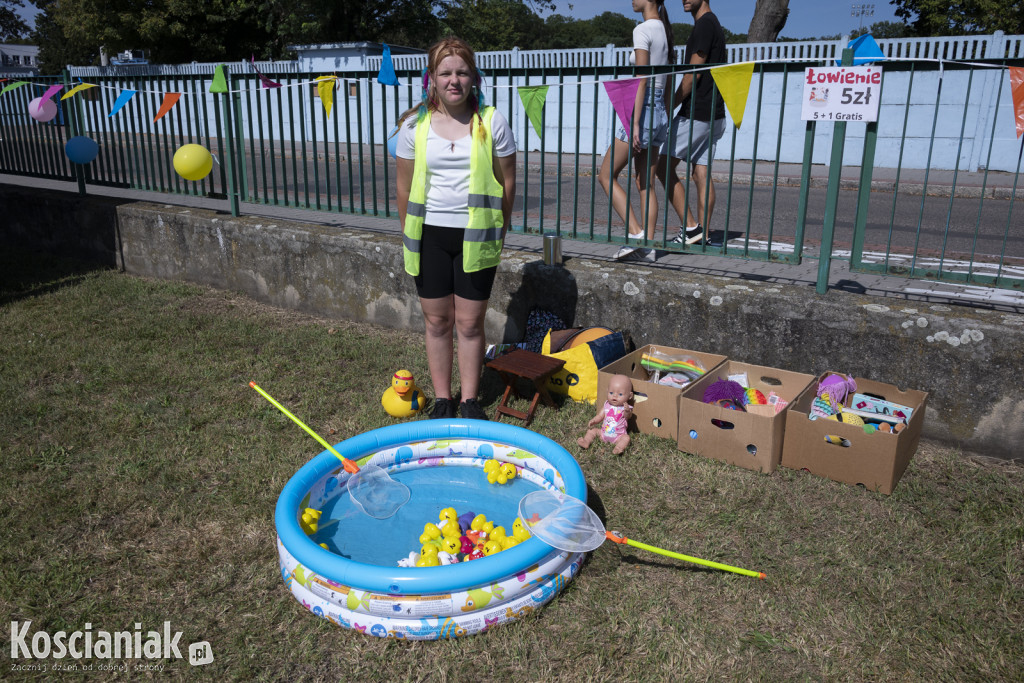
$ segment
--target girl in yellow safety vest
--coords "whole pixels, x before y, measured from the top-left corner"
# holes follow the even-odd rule
[[[406,112],[399,120],[397,146],[397,192],[399,217],[402,227],[405,270],[413,277],[424,317],[427,359],[436,398],[430,418],[455,418],[457,413],[452,391],[455,330],[458,334],[458,365],[462,398],[458,413],[464,418],[488,419],[477,400],[485,346],[484,319],[515,197],[516,144],[507,121],[495,108],[482,106],[481,78],[472,49],[461,39],[447,38],[430,47],[424,82],[424,103]]]

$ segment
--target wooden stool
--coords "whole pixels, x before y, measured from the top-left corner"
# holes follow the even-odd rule
[[[524,426],[529,425],[532,419],[539,400],[543,400],[546,405],[557,408],[545,386],[546,381],[564,365],[566,361],[521,349],[520,348],[487,363],[487,367],[498,372],[506,386],[504,393],[495,413],[494,420],[499,422],[502,413],[525,421]],[[512,392],[521,398],[528,399],[519,390],[515,383],[521,378],[531,381],[535,389],[528,411],[524,412],[508,407],[507,403]]]

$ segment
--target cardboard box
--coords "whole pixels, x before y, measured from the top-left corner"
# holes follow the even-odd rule
[[[597,405],[602,406],[607,395],[609,378],[613,375],[624,374],[631,378],[634,396],[634,411],[629,426],[641,432],[675,440],[677,436],[678,410],[678,399],[683,390],[678,388],[649,382],[650,374],[641,364],[642,355],[656,350],[667,355],[686,357],[697,360],[707,372],[711,372],[726,360],[726,356],[670,347],[647,345],[600,369],[598,377]]]
[[[701,456],[712,458],[745,468],[766,473],[774,472],[782,459],[784,434],[788,410],[775,411],[775,406],[752,406],[745,412],[702,402],[707,387],[718,380],[742,373],[746,374],[748,387],[759,390],[766,398],[772,392],[791,405],[816,378],[811,375],[729,360],[683,391],[679,404],[679,427],[677,443],[679,450]]]
[[[790,415],[787,422],[782,465],[789,468],[806,470],[814,474],[886,494],[891,494],[917,449],[923,424],[928,393],[914,390],[902,391],[891,385],[855,376],[858,393],[880,398],[912,408],[908,426],[897,434],[877,431],[868,435],[862,427],[819,418],[813,421],[809,419],[811,404],[816,396],[818,384],[829,372],[819,377],[790,407]],[[827,434],[840,437],[839,443],[834,444],[824,441]]]

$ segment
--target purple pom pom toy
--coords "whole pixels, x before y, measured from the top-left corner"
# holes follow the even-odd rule
[[[745,390],[738,382],[720,379],[707,387],[704,393],[703,399],[703,403],[716,404],[729,409],[744,411]]]

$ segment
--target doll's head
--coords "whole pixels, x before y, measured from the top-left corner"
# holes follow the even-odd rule
[[[633,398],[632,385],[630,378],[622,374],[618,374],[611,377],[608,386],[607,400],[612,406],[621,407],[625,405]]]

